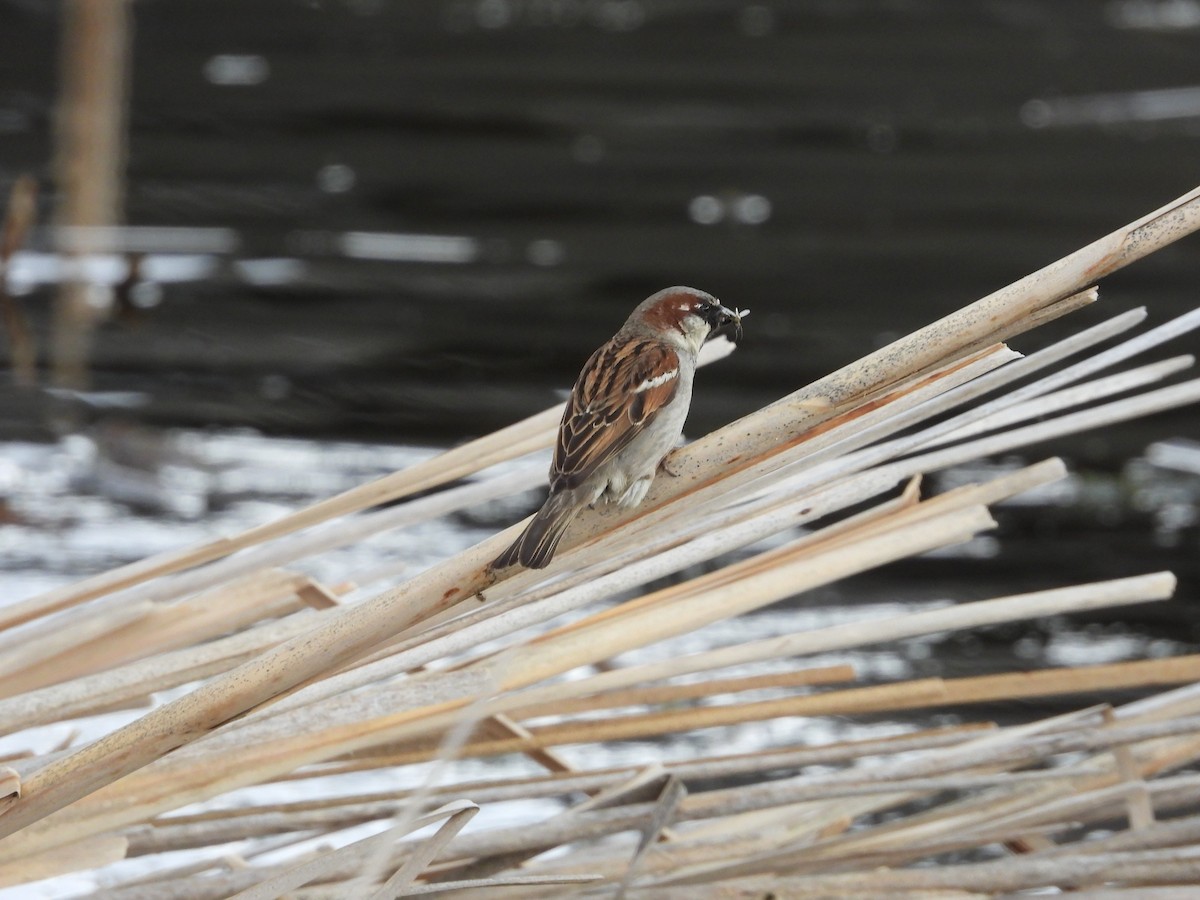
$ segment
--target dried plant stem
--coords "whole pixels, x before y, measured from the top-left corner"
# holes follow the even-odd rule
[[[114,835],[101,835],[58,848],[45,854],[36,854],[0,865],[0,888],[23,884],[52,876],[64,871],[64,858],[71,860],[66,870],[85,868],[97,868],[124,859],[128,842],[122,837]]]
[[[10,365],[15,383],[28,386],[36,383],[37,369],[37,343],[24,311],[10,291],[9,273],[12,259],[23,244],[36,218],[37,183],[31,175],[23,174],[16,179],[11,192],[0,238],[0,319],[3,323],[9,350]]]
[[[943,680],[936,678],[772,700],[656,712],[539,727],[529,737],[478,741],[464,746],[463,755],[482,756],[521,752],[567,744],[627,740],[789,716],[850,715],[926,708],[953,707],[970,704],[1184,683],[1200,679],[1200,656],[1062,669]],[[395,749],[389,756],[390,764],[408,764],[429,759],[431,749],[418,748],[405,753]]]

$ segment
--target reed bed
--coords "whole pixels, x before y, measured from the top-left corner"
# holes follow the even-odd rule
[[[1200,881],[1200,655],[964,677],[869,683],[829,656],[898,639],[1172,598],[1174,576],[1159,571],[1083,585],[1058,585],[1049,571],[1044,589],[741,642],[665,659],[622,663],[621,655],[743,615],[880,565],[966,541],[994,526],[988,506],[1063,478],[1066,467],[1054,458],[933,496],[921,487],[922,474],[1200,400],[1200,380],[1170,380],[1193,362],[1188,355],[1117,368],[1200,325],[1200,310],[1146,330],[1142,309],[1120,314],[1023,358],[1003,341],[1095,301],[1099,278],[1200,227],[1200,189],[1029,277],[675,452],[640,509],[583,513],[548,570],[492,572],[486,565],[514,536],[519,524],[376,595],[348,601],[353,585],[323,584],[286,566],[368,537],[530,489],[544,474],[521,458],[551,446],[558,408],[240,535],[142,561],[0,609],[0,723],[23,751],[0,762],[0,885],[19,884],[137,857],[157,860],[144,875],[111,883],[96,895],[114,898],[394,897],[436,893],[467,897],[1001,897],[1053,886],[1090,898],[1172,898]],[[652,738],[781,719],[955,709],[1016,698],[1087,696],[1135,689],[1143,699],[1002,726],[985,719],[867,740],[784,745],[684,760],[659,759],[650,743],[638,764],[582,768],[563,747]],[[535,772],[465,781],[447,761],[523,755]],[[549,813],[514,826],[470,824],[482,810],[519,799]],[[306,799],[204,803],[256,785]],[[42,750],[39,729],[78,721],[88,734]],[[106,731],[93,716],[116,710],[144,712]],[[364,794],[361,773],[402,787]]]

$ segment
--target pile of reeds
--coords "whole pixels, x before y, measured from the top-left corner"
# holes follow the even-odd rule
[[[516,534],[519,524],[371,599],[342,604],[343,590],[285,570],[289,562],[537,485],[543,473],[507,463],[551,444],[558,408],[231,539],[136,563],[0,610],[0,720],[13,741],[46,725],[150,705],[150,711],[94,740],[9,757],[2,773],[0,884],[22,883],[125,859],[243,842],[227,853],[164,858],[145,875],[101,892],[109,898],[391,897],[425,893],[496,896],[990,897],[1045,886],[1078,888],[1078,897],[1184,897],[1200,879],[1200,776],[1185,773],[1200,753],[1200,655],[985,676],[856,686],[849,666],[816,667],[805,658],[903,638],[1171,597],[1175,579],[1163,572],[1080,586],[1045,585],[1047,589],[723,646],[665,660],[613,666],[618,655],[711,625],[890,561],[960,543],[992,526],[988,505],[1064,476],[1055,459],[935,496],[922,496],[920,474],[1200,400],[1200,379],[1155,386],[1193,361],[1186,356],[1112,371],[1123,362],[1199,325],[1200,310],[1128,338],[1145,314],[1130,311],[1023,358],[1000,342],[1093,301],[1098,278],[1200,227],[1200,189],[1140,221],[675,453],[644,504],[629,513],[586,511],[572,527],[554,564],[544,571],[489,572],[487,564]],[[571,765],[556,748],[799,716],[852,715],[1152,686],[1174,689],[1115,709],[1105,705],[1008,728],[982,722],[850,743],[787,746],[681,761],[586,769]],[[523,753],[542,773],[454,783],[436,766],[423,783],[403,778],[406,766]],[[552,814],[511,827],[463,827],[489,803],[562,800]],[[286,783],[295,797],[313,777],[325,785],[321,799],[192,806],[243,787]],[[341,846],[282,856],[279,849],[375,822],[377,834]],[[362,794],[362,772],[417,787]],[[661,589],[645,587],[701,564],[709,571]],[[738,700],[765,687],[774,699]]]

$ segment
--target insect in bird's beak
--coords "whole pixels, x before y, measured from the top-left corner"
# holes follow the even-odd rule
[[[742,336],[742,319],[749,315],[750,310],[730,309],[721,305],[717,311],[718,312],[717,321],[714,328],[714,332],[721,330],[728,326],[733,326],[736,340],[740,340]]]
[[[739,340],[742,338],[742,327],[741,323],[744,318],[750,314],[750,309],[742,310],[736,307],[732,315],[736,338]]]

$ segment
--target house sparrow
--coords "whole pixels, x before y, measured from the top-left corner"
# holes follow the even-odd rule
[[[568,525],[581,509],[602,500],[626,508],[637,506],[645,496],[662,460],[679,440],[690,405],[697,356],[706,339],[720,329],[732,324],[740,335],[740,319],[748,313],[728,309],[710,294],[688,287],[673,287],[657,292],[638,305],[618,332],[589,358],[574,385],[561,422],[549,477],[550,496],[518,539],[489,566],[495,571],[517,563],[530,568],[544,568],[551,560]]]

